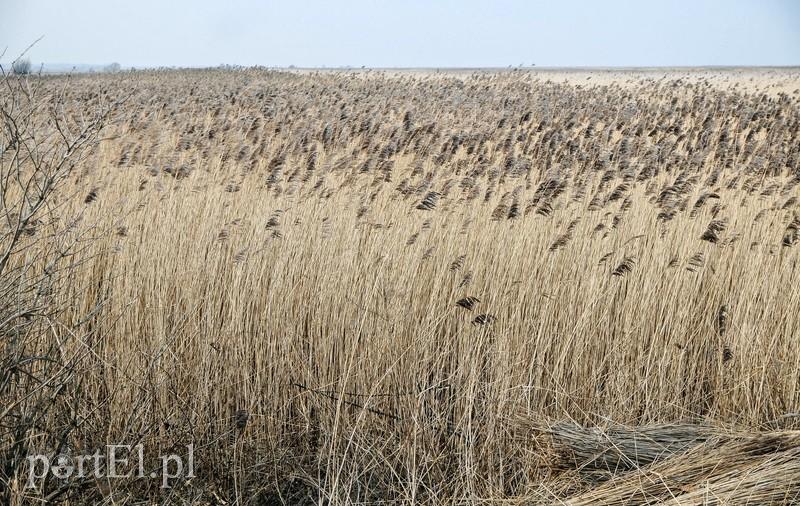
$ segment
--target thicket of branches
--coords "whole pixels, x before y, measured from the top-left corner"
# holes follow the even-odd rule
[[[20,492],[27,454],[36,453],[61,454],[69,444],[72,434],[82,423],[75,408],[83,396],[83,372],[91,367],[93,351],[99,344],[91,330],[96,311],[89,311],[70,321],[61,318],[67,308],[58,294],[70,289],[75,275],[91,257],[84,254],[88,245],[97,238],[92,228],[84,226],[81,215],[68,215],[63,211],[69,195],[59,195],[59,191],[90,149],[99,142],[101,130],[116,105],[112,104],[78,115],[67,111],[64,93],[45,86],[46,78],[28,75],[29,66],[21,67],[17,59],[11,74],[0,69],[0,226],[0,502],[7,502],[15,491]],[[44,486],[53,500],[69,488],[48,485]],[[95,310],[102,304],[103,298],[98,296]]]

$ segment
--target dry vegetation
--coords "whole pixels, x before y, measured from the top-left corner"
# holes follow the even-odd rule
[[[562,82],[536,73],[463,74],[283,73],[250,70],[237,72],[195,71],[43,79],[43,94],[63,93],[65,112],[75,118],[123,96],[99,143],[76,165],[55,196],[61,218],[46,225],[94,237],[75,256],[80,265],[54,284],[59,326],[35,327],[69,359],[69,378],[55,394],[47,415],[25,432],[0,431],[0,451],[21,437],[35,445],[95,448],[109,442],[143,443],[155,455],[194,441],[198,477],[169,491],[174,500],[345,504],[374,502],[548,504],[571,500],[575,503],[797,502],[800,392],[800,105],[797,92],[771,91],[769,85],[718,86],[705,77],[654,76]],[[119,480],[110,484],[78,483],[41,492],[120,500],[164,494],[156,481]],[[4,479],[13,501],[22,502],[21,469],[7,466]],[[23,379],[0,390],[9,403],[36,386]],[[30,255],[53,242],[37,240]],[[644,439],[659,446],[640,453]],[[608,458],[608,446],[623,456]]]

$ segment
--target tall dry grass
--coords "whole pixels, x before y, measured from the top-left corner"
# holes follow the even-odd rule
[[[174,493],[246,499],[343,503],[388,500],[428,503],[501,499],[549,503],[581,490],[581,484],[558,482],[541,454],[519,445],[517,418],[570,420],[584,425],[699,420],[748,428],[791,427],[800,401],[799,239],[800,117],[796,95],[714,88],[706,79],[650,78],[622,84],[560,83],[521,73],[464,75],[282,74],[255,70],[239,72],[190,71],[73,78],[68,91],[89,105],[101,96],[132,93],[112,131],[65,190],[71,210],[113,231],[91,251],[95,256],[65,297],[78,317],[105,295],[111,296],[94,328],[101,344],[84,378],[85,401],[76,407],[85,423],[72,434],[78,444],[143,440],[154,453],[195,441],[199,477]],[[125,483],[117,493],[125,495],[149,485]]]

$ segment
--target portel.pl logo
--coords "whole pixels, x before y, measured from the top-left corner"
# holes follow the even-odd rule
[[[27,456],[28,476],[25,489],[37,488],[49,474],[60,480],[66,480],[93,477],[101,479],[138,478],[161,479],[161,488],[169,488],[172,480],[194,478],[194,445],[190,444],[186,446],[186,455],[172,454],[160,456],[158,464],[149,468],[145,465],[143,445],[107,445],[105,451],[97,450],[93,454],[72,455],[67,451],[54,455],[37,454]]]

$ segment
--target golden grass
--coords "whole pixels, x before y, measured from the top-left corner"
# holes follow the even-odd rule
[[[186,71],[75,78],[66,92],[87,105],[99,94],[133,92],[110,130],[116,137],[103,143],[65,190],[72,210],[116,233],[109,234],[67,297],[77,318],[106,292],[111,297],[95,327],[102,344],[86,373],[83,438],[119,441],[140,437],[162,447],[196,440],[205,487],[234,494],[277,493],[293,475],[334,503],[388,499],[425,503],[555,500],[543,492],[552,476],[540,457],[519,444],[517,419],[567,419],[589,426],[609,420],[629,424],[699,420],[756,429],[770,426],[800,405],[800,303],[797,234],[800,169],[800,116],[796,95],[710,86],[703,80],[648,77],[624,84],[556,83],[533,74],[411,75]],[[577,484],[556,497],[583,491]]]

